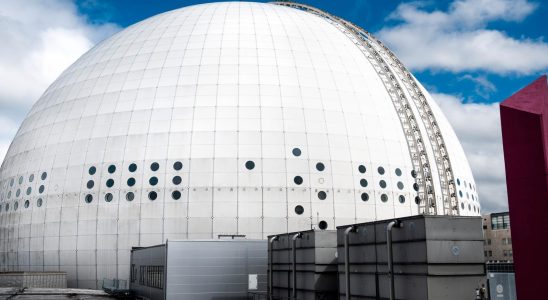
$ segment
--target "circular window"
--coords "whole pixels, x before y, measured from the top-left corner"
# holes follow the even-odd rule
[[[114,185],[114,180],[112,179],[108,179],[106,182],[106,186],[110,188]]]
[[[301,155],[301,150],[298,148],[293,148],[292,153],[293,155],[297,157]]]
[[[94,186],[94,182],[93,180],[89,180],[86,185],[88,189],[92,189]]]
[[[150,193],[149,191],[148,198],[152,201],[153,201],[157,199],[157,193],[155,191],[151,191]]]
[[[470,182],[469,184],[469,188],[472,189],[472,186]]]
[[[360,173],[365,173],[366,171],[366,167],[363,165],[359,165],[358,170]]]
[[[41,175],[41,179],[44,180],[47,178],[47,172],[43,172]]]
[[[464,207],[464,203],[461,203],[461,209],[464,210],[465,206]]]
[[[111,193],[107,193],[106,195],[105,193],[105,201],[107,202],[111,202],[113,199],[113,195]]]
[[[378,167],[378,173],[382,175],[386,172],[385,171],[383,167]]]
[[[303,182],[303,178],[300,176],[295,176],[294,179],[294,183],[298,185],[301,185]]]
[[[365,179],[361,179],[360,181],[360,185],[363,187],[367,187],[368,183],[369,182]]]
[[[404,202],[405,204],[405,196],[401,195],[399,197],[399,202],[403,204]]]
[[[133,201],[135,196],[134,197],[134,193],[132,192],[128,192],[126,195],[126,200],[129,201]]]
[[[110,165],[108,168],[108,173],[113,174],[116,170],[116,166],[114,165]]]
[[[6,213],[9,209],[9,203],[6,203],[5,209]]]
[[[19,197],[21,193],[20,189],[17,189],[16,193],[16,197]]]
[[[149,180],[149,184],[153,186],[155,186],[158,182],[158,178],[156,177],[151,177]]]
[[[9,200],[11,197],[11,191],[9,191],[7,196]]]
[[[254,169],[255,165],[256,164],[252,161],[248,161],[245,163],[245,167],[249,170],[250,170]]]
[[[181,192],[176,190],[177,191],[173,191],[172,194],[172,198],[175,200],[177,200],[181,198]]]
[[[388,200],[388,196],[386,194],[382,194],[381,197],[381,201],[383,202],[387,202]]]
[[[34,174],[31,174],[29,177],[29,182],[33,182],[34,178]]]
[[[401,176],[402,174],[402,173],[401,169],[397,168],[395,169],[395,173],[397,176]]]
[[[461,186],[460,185],[460,179],[457,178],[457,185]]]
[[[462,199],[463,195],[462,191],[459,191],[459,195]]]
[[[316,169],[319,171],[323,171],[325,168],[324,164],[320,162],[319,161],[316,165]]]
[[[415,198],[415,202],[417,205],[421,203],[421,200],[419,196],[416,196]]]
[[[44,192],[45,188],[44,184],[43,186],[42,184],[39,188],[39,192],[40,194]]]
[[[327,193],[323,191],[319,191],[317,195],[320,200],[325,200],[327,196],[326,194]]]
[[[39,198],[37,201],[37,207],[41,207],[43,202],[42,198]]]
[[[150,166],[150,169],[153,171],[157,171],[159,168],[159,164],[157,162],[153,162]]]
[[[18,208],[18,204],[17,200],[14,204],[14,210],[15,212]],[[469,207],[470,209],[470,204]]]
[[[12,178],[10,182],[10,186],[13,187],[14,183],[14,179]]]
[[[416,191],[420,190],[419,189],[419,185],[416,183],[413,184],[413,189]]]
[[[380,180],[379,184],[381,188],[384,188],[382,189],[386,188],[387,185],[385,181],[384,180]]]
[[[362,193],[361,196],[362,201],[368,201],[369,199],[369,195],[366,193]]]
[[[296,214],[300,215],[303,214],[304,210],[304,208],[300,205],[296,205],[294,209]]]
[[[127,185],[131,187],[135,185],[136,181],[135,178],[131,177],[127,179]]]
[[[23,176],[20,176],[19,181],[18,179],[19,184],[22,184],[23,182]]]
[[[397,183],[397,186],[401,191],[404,187],[404,185],[401,181]]]
[[[182,182],[182,178],[179,176],[174,176],[172,180],[172,181],[174,185],[178,185]]]
[[[91,166],[88,171],[89,175],[94,175],[96,172],[96,167],[92,166]]]
[[[128,170],[131,172],[135,172],[137,169],[137,165],[135,163],[131,163],[128,167]]]
[[[411,176],[414,178],[418,177],[417,176],[417,172],[414,170],[411,171]]]
[[[322,222],[321,220],[318,224],[319,229],[324,230],[326,230],[328,226],[327,222],[322,220]]]
[[[178,161],[176,161],[173,165],[174,170],[178,171],[182,169],[183,165],[182,162]]]
[[[93,196],[91,194],[87,194],[85,197],[85,202],[87,203],[91,203],[93,200]]]
[[[32,190],[31,186],[30,188],[29,186],[26,191],[26,194],[29,195],[31,194]]]
[[[27,208],[30,206],[30,201],[28,200],[26,200],[24,204],[24,207]]]

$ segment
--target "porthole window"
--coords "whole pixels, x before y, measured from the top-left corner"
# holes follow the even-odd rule
[[[318,224],[319,229],[324,230],[326,230],[328,226],[327,222],[322,220],[322,222],[321,220]]]
[[[131,187],[135,185],[136,181],[135,178],[131,177],[127,179],[127,185]]]
[[[155,186],[158,182],[158,178],[156,177],[151,177],[149,180],[149,184],[153,186]]]
[[[462,199],[463,195],[462,191],[459,191],[459,195]]]
[[[23,183],[23,176],[20,176],[18,181],[20,185],[21,184]]]
[[[173,191],[172,194],[172,198],[175,200],[179,200],[181,197],[181,192],[176,190],[177,191]]]
[[[460,179],[457,178],[457,185],[461,186],[460,185]]]
[[[316,169],[319,171],[323,171],[325,168],[324,164],[320,162],[319,161],[316,165]]]
[[[116,166],[114,165],[110,165],[108,168],[108,173],[113,174],[116,170]]]
[[[33,182],[34,178],[34,174],[31,174],[29,177],[29,182]]]
[[[363,165],[359,165],[358,170],[359,172],[363,174],[364,173],[366,172],[366,167]]]
[[[411,172],[411,176],[414,178],[418,177],[417,176],[417,174],[416,170],[412,170]]]
[[[369,182],[365,179],[361,179],[360,181],[360,185],[363,187],[367,187],[368,183]]]
[[[381,175],[383,175],[385,172],[384,168],[381,166],[382,167],[378,167],[378,173]]]
[[[150,168],[152,171],[156,171],[159,170],[159,164],[157,162],[153,162],[150,166]]]
[[[421,200],[419,196],[416,196],[415,198],[415,202],[417,205],[421,203]]]
[[[472,189],[472,186],[470,182],[469,184],[469,188]]]
[[[149,200],[153,201],[157,199],[157,193],[154,191],[150,191],[152,192],[149,192],[148,196]]]
[[[401,181],[397,183],[397,185],[398,189],[402,190],[404,187],[403,181],[402,183]]]
[[[464,203],[461,203],[461,209],[464,210],[465,206],[464,207]]]
[[[12,178],[10,181],[10,186],[13,187],[14,183],[14,179]]]
[[[248,161],[245,163],[245,167],[249,170],[250,170],[254,169],[255,165],[256,164],[252,161]]]
[[[404,202],[405,204],[405,200],[406,200],[404,195],[400,195],[398,199],[399,199],[399,202],[403,204]]]
[[[134,193],[132,192],[128,192],[126,195],[126,200],[129,201],[133,201],[135,196],[134,197]]]
[[[7,196],[9,200],[11,197],[11,191],[9,191]]]
[[[17,189],[16,193],[16,197],[19,197],[21,193],[21,190],[19,189]]]
[[[325,200],[327,196],[325,191],[319,191],[317,195],[320,200]]]
[[[108,179],[106,182],[106,186],[109,188],[111,188],[114,184],[114,180],[112,179]]]
[[[178,185],[182,182],[182,178],[179,176],[174,176],[172,180],[172,181],[174,185]]]
[[[303,182],[303,178],[300,176],[295,176],[294,179],[294,183],[298,185],[301,185]]]
[[[94,175],[96,172],[96,168],[95,166],[91,166],[88,171],[89,175]]]
[[[39,188],[39,192],[40,194],[44,192],[45,188],[44,184],[43,186],[42,184]]]
[[[87,203],[91,203],[93,200],[93,196],[91,194],[87,194],[85,197],[85,202]]]
[[[89,180],[86,185],[88,189],[92,189],[94,186],[94,182],[93,180]]]
[[[174,170],[178,171],[182,169],[183,165],[182,162],[178,161],[176,161],[173,165]]]
[[[37,201],[37,207],[41,207],[43,202],[42,198],[39,198]]]
[[[298,206],[295,206],[294,210],[297,215],[300,215],[304,213],[304,208],[300,205],[296,205]]]
[[[18,204],[17,200],[14,204],[14,210],[15,212],[18,208]]]
[[[388,200],[388,196],[386,194],[382,194],[381,197],[381,201],[383,202],[387,202]]]
[[[128,170],[133,173],[134,172],[137,170],[137,165],[135,163],[131,163],[128,167]]]
[[[24,204],[24,207],[27,208],[30,206],[30,201],[28,200],[26,200]]]
[[[47,172],[43,172],[41,175],[41,179],[44,180],[47,178]]]
[[[385,181],[384,180],[380,180],[379,184],[381,188],[384,188],[382,189],[386,188],[387,185]]]
[[[395,169],[395,173],[397,176],[401,176],[402,174],[402,173],[401,169],[397,168]]]
[[[9,203],[6,203],[5,210],[6,212],[9,211]]]
[[[31,186],[30,188],[29,186],[26,191],[26,194],[29,195],[31,194],[32,190]]]
[[[301,154],[301,150],[298,148],[293,148],[292,153],[294,156],[299,157]]]
[[[369,200],[369,195],[366,193],[362,193],[361,196],[362,201],[364,201],[364,202]]]
[[[111,202],[113,199],[113,195],[111,193],[107,193],[106,195],[105,193],[105,201],[107,202]]]
[[[413,189],[416,191],[420,190],[419,189],[419,185],[416,183],[413,184]]]

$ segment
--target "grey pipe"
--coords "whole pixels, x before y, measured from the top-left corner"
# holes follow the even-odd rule
[[[278,236],[274,236],[269,239],[269,266],[269,273],[268,292],[268,296],[270,300],[274,299],[273,298],[273,292],[272,287],[273,289],[273,249],[272,245],[274,241],[277,241],[279,237]]]
[[[350,300],[350,275],[349,258],[350,254],[349,247],[349,233],[351,232],[355,232],[356,230],[355,226],[350,226],[345,229],[344,234],[344,239],[345,263],[344,268],[345,266],[345,283],[346,295],[345,299]]]
[[[297,280],[297,276],[296,271],[297,273],[296,266],[296,239],[302,237],[302,233],[297,233],[292,236],[292,287],[292,299],[297,299],[297,294],[296,288]]]
[[[395,287],[394,280],[393,259],[392,236],[392,229],[393,227],[400,228],[403,226],[402,222],[399,220],[395,220],[390,222],[387,226],[386,232],[387,236],[388,266],[389,272],[388,270],[389,275],[390,285],[390,300],[394,300],[395,298]]]

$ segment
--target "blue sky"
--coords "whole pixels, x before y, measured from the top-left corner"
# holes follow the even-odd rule
[[[456,0],[434,1],[356,0],[318,1],[307,0],[300,2],[314,6],[351,21],[371,32],[388,45],[429,91],[445,113],[460,139],[475,176],[483,212],[507,210],[507,202],[498,103],[548,70],[548,28],[546,21],[548,17],[548,2],[539,0]],[[0,160],[4,156],[23,119],[33,104],[60,73],[85,52],[102,40],[132,24],[159,13],[205,1],[164,0],[160,1],[142,0],[0,0],[0,39],[4,43],[0,50]]]

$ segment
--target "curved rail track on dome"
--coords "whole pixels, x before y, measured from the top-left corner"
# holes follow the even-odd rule
[[[364,54],[374,68],[388,90],[399,117],[408,145],[413,166],[418,171],[416,181],[419,185],[418,198],[419,212],[423,214],[438,214],[435,195],[430,168],[428,156],[421,132],[410,104],[392,70],[394,68],[399,79],[405,86],[413,101],[427,132],[435,159],[436,168],[439,174],[444,214],[455,215],[459,213],[453,174],[450,161],[440,129],[430,106],[415,79],[394,54],[381,42],[365,30],[352,23],[310,6],[292,2],[273,2],[273,4],[295,8],[317,15],[327,20],[349,37]],[[385,59],[391,60],[390,68]]]

